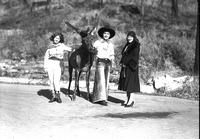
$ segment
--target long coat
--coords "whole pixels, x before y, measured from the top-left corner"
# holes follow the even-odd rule
[[[138,69],[139,61],[140,43],[136,41],[131,42],[133,43],[127,43],[123,49],[122,52],[122,57],[120,63],[126,66],[121,68],[121,69],[119,81],[118,88],[120,90],[126,91],[130,93],[135,92],[140,92],[139,72],[139,67]]]

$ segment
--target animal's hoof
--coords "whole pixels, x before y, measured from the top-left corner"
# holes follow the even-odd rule
[[[54,96],[50,101],[49,99],[49,103],[51,103],[57,100],[56,99]]]
[[[87,96],[86,98],[89,102],[90,100],[90,96]]]
[[[74,100],[73,96],[69,95],[68,96],[71,100],[72,102]]]
[[[76,99],[77,98],[73,98],[72,101],[75,101]]]
[[[73,95],[71,99],[73,101],[77,100],[76,99],[76,96]]]
[[[81,97],[81,94],[78,90],[77,96]]]
[[[91,102],[92,102],[92,95],[90,93],[87,100]]]

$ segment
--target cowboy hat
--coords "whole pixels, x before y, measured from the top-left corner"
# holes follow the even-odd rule
[[[115,31],[109,27],[103,27],[98,30],[98,34],[102,39],[103,37],[103,33],[105,32],[109,32],[110,34],[109,40],[110,39],[115,36]]]

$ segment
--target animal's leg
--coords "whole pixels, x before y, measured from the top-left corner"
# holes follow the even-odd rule
[[[77,95],[80,96],[81,96],[81,94],[79,88],[79,82],[80,76],[82,72],[80,69],[78,76],[77,85]]]
[[[75,85],[73,94],[72,99],[74,102],[76,99],[77,90],[78,82],[78,71],[79,70],[75,69]]]
[[[68,90],[68,94],[70,94],[70,90],[72,78],[73,69],[69,64],[69,70],[68,68],[69,72],[69,81]]]
[[[90,77],[90,68],[89,71],[86,72],[86,80],[87,94],[87,100],[89,100],[90,92],[90,87],[89,89],[90,83],[89,81]]]

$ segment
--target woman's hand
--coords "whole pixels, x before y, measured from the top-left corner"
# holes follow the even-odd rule
[[[48,71],[47,68],[44,68],[44,70],[47,74]]]
[[[114,60],[110,61],[112,62],[111,65],[112,63],[112,68],[116,68],[116,64],[115,64]]]
[[[127,66],[121,63],[120,66],[125,68]]]

